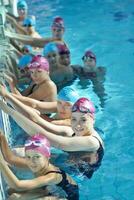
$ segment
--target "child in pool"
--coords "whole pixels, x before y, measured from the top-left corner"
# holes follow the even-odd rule
[[[56,98],[57,94],[57,90],[56,86],[49,76],[49,64],[47,60],[43,57],[39,55],[33,57],[28,68],[31,74],[31,78],[33,82],[29,85],[27,89],[22,92],[22,95],[27,97],[25,97],[25,98],[29,97],[37,100],[44,101],[54,101]],[[16,85],[14,81],[11,77],[6,74],[5,73],[5,78],[7,82],[8,82],[12,93],[16,94],[21,95],[21,94],[17,88],[16,89]]]
[[[93,87],[94,92],[96,93],[100,100],[102,108],[103,106],[104,108],[105,97],[106,95],[104,85],[105,78],[106,72],[106,68],[104,67],[99,66],[98,68],[96,65],[96,57],[94,53],[90,50],[86,50],[82,58],[83,62],[83,67],[73,66],[74,71],[78,76],[79,74],[80,80],[83,78],[90,79],[92,81]]]
[[[36,25],[36,21],[35,17],[28,17],[26,18],[25,18],[23,22],[23,26],[27,33],[27,35],[32,36],[30,37],[41,38],[40,34],[35,30]]]
[[[66,126],[71,126],[71,109],[72,105],[79,97],[79,96],[76,90],[69,86],[64,87],[58,94],[57,101],[55,102],[41,102],[28,98],[29,102],[28,106],[24,104],[27,102],[23,101],[22,97],[14,95],[10,93],[6,90],[6,88],[1,85],[0,86],[0,95],[4,97],[7,101],[15,107],[15,109],[22,113],[29,118],[40,125],[45,128],[47,125],[45,124],[47,124],[55,131],[60,129],[60,127],[58,126],[54,126],[54,124],[57,125]],[[54,111],[55,115],[50,118],[45,115],[46,112],[53,113]],[[46,121],[51,122],[51,124],[46,122],[45,120],[48,120]],[[21,99],[22,101],[24,103],[21,103]]]
[[[24,158],[16,156],[10,149],[8,145],[4,135],[0,132],[0,145],[1,149],[0,154],[0,169],[7,183],[14,191],[8,199],[10,200],[23,199],[38,199],[42,200],[47,198],[44,197],[49,197],[49,199],[57,199],[64,198],[70,200],[79,200],[79,190],[77,185],[71,177],[57,167],[51,164],[49,161],[51,155],[50,150],[50,145],[48,140],[43,135],[39,134],[34,135],[31,137],[29,137],[25,143],[25,156]],[[31,170],[36,178],[25,180],[19,180],[8,166],[7,162],[12,165],[16,166],[20,168],[25,168]],[[62,193],[53,192],[52,187],[54,186],[59,189]],[[64,194],[66,196],[61,196]]]
[[[33,56],[34,56],[33,54],[33,50],[31,46],[29,45],[24,45],[22,49],[22,53],[23,53],[19,60],[18,64],[19,74],[19,78],[18,82],[21,83],[29,83],[31,82],[30,73],[28,69],[28,66],[32,60]]]

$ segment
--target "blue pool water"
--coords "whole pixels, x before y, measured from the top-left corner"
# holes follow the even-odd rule
[[[98,171],[97,170],[92,179],[83,181],[79,177],[77,180],[80,186],[80,200],[134,200],[134,194],[133,190],[134,186],[134,178],[133,174],[134,162],[133,158],[134,154],[133,148],[134,148],[133,134],[134,126],[133,120],[134,112],[134,53],[134,0],[83,0],[79,1],[69,0],[66,1],[62,0],[49,1],[51,0],[31,0],[27,0],[30,10],[30,14],[34,14],[37,18],[37,29],[44,37],[52,35],[50,25],[54,16],[60,15],[64,18],[66,27],[65,40],[68,44],[71,50],[72,62],[74,64],[82,64],[81,58],[85,49],[89,47],[94,51],[97,56],[97,65],[105,66],[107,69],[107,74],[105,84],[106,93],[108,94],[104,110],[102,110],[99,105],[99,98],[93,93],[92,88],[89,82],[83,82],[83,88],[80,84],[78,79],[73,83],[74,87],[78,89],[79,93],[91,98],[99,108],[96,117],[96,125],[104,131],[105,150],[105,154],[102,165]]]

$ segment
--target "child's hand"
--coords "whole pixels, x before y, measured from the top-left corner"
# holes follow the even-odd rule
[[[3,163],[5,161],[2,153],[0,149],[0,166],[2,162]]]
[[[0,94],[2,97],[6,97],[7,93],[8,93],[6,89],[3,85],[0,84]]]

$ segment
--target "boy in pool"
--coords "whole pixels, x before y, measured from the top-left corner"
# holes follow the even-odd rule
[[[28,68],[28,66],[32,60],[33,56],[34,56],[33,54],[33,50],[31,46],[29,45],[24,45],[22,49],[22,53],[24,54],[20,57],[18,64],[19,74],[19,83],[30,83],[31,81],[30,74]]]
[[[58,93],[57,102],[40,102],[36,100],[30,99],[29,100],[29,106],[26,106],[24,103],[26,103],[26,101],[23,102],[22,97],[20,98],[13,95],[7,91],[6,90],[3,86],[0,86],[0,95],[4,97],[11,105],[12,103],[14,108],[15,106],[15,109],[22,113],[29,118],[40,125],[45,128],[45,127],[49,126],[54,130],[60,129],[59,125],[63,126],[71,126],[71,109],[72,105],[79,97],[78,93],[71,87],[69,86],[65,87]],[[49,113],[55,112],[55,115],[50,118],[45,115],[44,113]],[[54,124],[57,125],[59,126],[54,126]],[[52,124],[48,123],[48,122],[52,122],[50,123]],[[21,101],[20,100],[22,100],[22,104]],[[46,120],[48,121],[47,123]]]
[[[79,190],[77,185],[73,179],[67,174],[62,170],[55,166],[50,163],[49,160],[51,156],[50,147],[49,141],[44,136],[39,133],[28,138],[25,143],[25,156],[24,158],[14,155],[14,154],[9,147],[5,137],[0,131],[0,146],[1,150],[0,153],[0,170],[4,177],[7,183],[15,191],[9,196],[8,200],[25,199],[25,200],[32,199],[37,199],[42,200],[47,198],[44,197],[48,197],[54,200],[64,198],[70,200],[79,200]],[[8,166],[7,162],[12,165],[22,168],[28,169],[33,172],[35,178],[28,179],[24,180],[19,180]],[[53,187],[54,186],[59,189],[58,193],[57,190],[53,191]]]
[[[98,68],[96,65],[96,57],[94,53],[90,50],[86,50],[82,58],[83,62],[83,67],[73,66],[74,71],[78,76],[79,74],[80,80],[84,77],[84,78],[89,79],[92,81],[93,87],[94,92],[96,93],[100,100],[102,108],[103,107],[104,107],[106,93],[105,92],[104,84],[106,73],[106,68],[104,67],[99,66]]]

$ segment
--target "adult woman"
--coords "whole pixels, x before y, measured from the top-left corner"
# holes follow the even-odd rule
[[[103,159],[104,150],[103,143],[100,137],[94,128],[94,114],[95,110],[93,105],[91,101],[85,98],[81,98],[76,101],[72,108],[72,115],[71,122],[72,130],[70,126],[70,133],[73,130],[71,137],[67,136],[68,137],[56,135],[53,133],[47,130],[47,131],[43,129],[38,125],[31,121],[27,118],[23,116],[19,113],[9,108],[4,104],[0,101],[0,107],[6,112],[11,115],[16,122],[25,130],[28,134],[33,135],[33,131],[34,132],[38,130],[39,131],[49,139],[52,145],[65,151],[68,152],[69,156],[69,160],[73,169],[77,169],[89,178],[91,178],[94,172],[101,165],[102,157]],[[64,128],[64,134],[68,135],[69,129]]]
[[[29,138],[25,143],[25,158],[19,157],[13,154],[8,145],[4,136],[0,132],[0,145],[2,153],[0,151],[0,170],[5,178],[10,187],[16,191],[8,198],[13,200],[20,199],[46,199],[42,197],[44,197],[49,196],[51,200],[52,199],[60,199],[60,197],[64,197],[67,199],[72,200],[78,200],[79,198],[78,187],[71,177],[70,177],[62,170],[61,170],[50,163],[49,160],[51,154],[50,149],[50,145],[48,141],[43,135],[39,134],[37,134]],[[25,168],[30,169],[33,173],[35,177],[36,178],[34,178],[30,180],[20,180],[14,175],[12,171],[8,166],[7,162],[12,165],[17,166],[21,168]],[[60,188],[60,190],[64,191],[66,195],[64,196],[63,195],[58,193],[58,198],[56,198],[57,195],[56,194],[52,192],[52,190],[51,186],[55,186],[59,188]],[[56,197],[55,198],[51,198],[52,197]]]
[[[57,89],[55,84],[52,81],[49,76],[49,65],[46,59],[39,55],[35,56],[34,56],[29,66],[29,70],[31,74],[31,77],[33,81],[29,86],[27,89],[22,92],[22,95],[27,96],[31,98],[36,99],[42,101],[54,101],[56,97],[57,93]],[[5,75],[5,77],[8,82],[12,93],[16,94],[21,95],[21,94],[18,89],[17,89],[14,81],[7,75]]]

